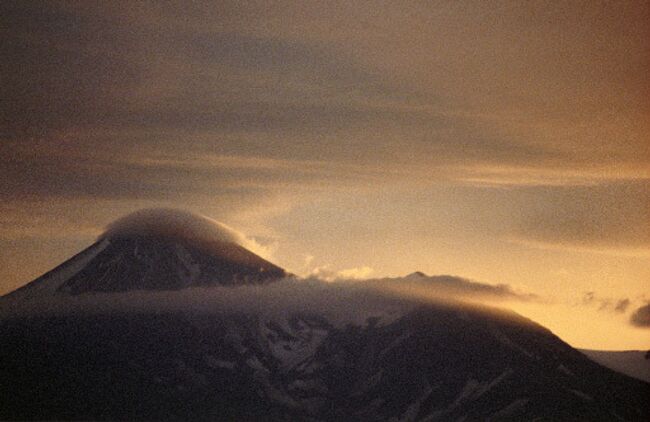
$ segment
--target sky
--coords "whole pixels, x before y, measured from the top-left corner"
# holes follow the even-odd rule
[[[142,207],[172,207],[200,213],[239,230],[263,247],[268,259],[296,274],[340,278],[397,277],[419,270],[430,275],[450,275],[493,285],[502,284],[539,300],[513,300],[506,305],[546,326],[574,346],[598,349],[650,349],[650,90],[650,1],[414,2],[136,2],[10,1],[0,3],[0,220],[0,295],[19,287],[91,244],[107,224]]]

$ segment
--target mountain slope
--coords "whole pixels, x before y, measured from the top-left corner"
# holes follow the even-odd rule
[[[427,283],[432,295],[402,296],[395,293],[396,283],[422,283],[422,273],[399,279],[331,283],[284,277],[285,271],[246,249],[244,240],[230,229],[211,220],[169,210],[147,210],[118,221],[92,246],[24,287],[0,299],[0,420],[206,420],[438,421],[537,420],[650,421],[650,385],[602,367],[536,323],[508,311],[464,303],[439,284]]]
[[[540,326],[515,315],[458,305],[428,305],[412,308],[397,319],[371,318],[360,324],[337,324],[321,314],[306,310],[271,316],[256,312],[212,313],[145,313],[133,315],[77,315],[6,320],[0,326],[0,337],[4,340],[0,353],[0,419],[17,419],[314,420],[534,420],[647,420],[649,385],[618,374],[592,362]]]
[[[605,351],[581,349],[579,350],[592,360],[608,368],[626,375],[646,382],[650,382],[650,363],[649,352],[636,350],[628,351]]]
[[[283,269],[267,261],[237,243],[237,238],[230,231],[203,217],[177,211],[163,210],[145,210],[128,216],[111,225],[96,243],[56,268],[7,296],[17,299],[27,299],[41,295],[60,294],[79,294],[89,292],[113,292],[131,290],[171,290],[189,287],[216,285],[262,284],[288,275]]]

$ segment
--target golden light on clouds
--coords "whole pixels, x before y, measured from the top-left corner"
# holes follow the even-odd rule
[[[89,244],[108,223],[136,209],[162,206],[188,209],[228,223],[272,249],[277,264],[305,275],[319,268],[348,277],[400,276],[419,270],[431,274],[453,274],[491,284],[505,283],[542,296],[556,295],[560,305],[520,304],[514,308],[558,331],[565,339],[580,346],[615,348],[650,347],[647,331],[628,324],[631,308],[618,315],[590,310],[591,331],[571,328],[571,303],[589,291],[641,305],[649,297],[650,203],[650,6],[645,2],[439,2],[369,5],[363,2],[309,3],[172,2],[52,3],[37,5],[9,1],[0,5],[3,101],[0,107],[0,294],[15,289]]]

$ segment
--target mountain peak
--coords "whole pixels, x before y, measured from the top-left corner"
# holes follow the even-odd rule
[[[224,224],[204,216],[181,210],[165,208],[150,208],[134,212],[116,220],[107,226],[106,231],[98,238],[113,240],[117,239],[152,238],[179,243],[199,248],[206,247],[215,243],[233,243],[250,249],[251,242],[241,234]]]
[[[145,209],[123,217],[112,223],[93,245],[27,285],[10,294],[15,297],[30,297],[54,294],[78,294],[90,292],[113,292],[133,290],[175,290],[188,287],[223,285],[262,284],[284,277],[288,274],[281,268],[264,259],[247,248],[252,242],[239,233],[223,224],[202,216],[183,211],[164,209]]]

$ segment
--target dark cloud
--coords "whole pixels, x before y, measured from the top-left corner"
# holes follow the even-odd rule
[[[515,236],[544,245],[591,249],[614,249],[645,250],[646,255],[650,249],[650,200],[650,184],[646,181],[606,183],[591,186],[551,188],[529,188],[522,191],[521,199],[526,201],[527,205],[518,217],[519,221]]]
[[[34,139],[56,144],[62,142],[51,133],[82,132],[86,143],[110,129],[152,133],[148,141],[118,134],[123,143],[161,143],[161,133],[176,132],[176,142],[184,143],[189,134],[211,130],[216,137],[230,133],[280,132],[284,139],[267,148],[268,138],[255,142],[256,151],[296,155],[307,150],[311,158],[320,157],[326,148],[332,160],[374,156],[383,151],[394,160],[405,142],[441,157],[441,162],[457,159],[462,151],[462,160],[526,160],[555,152],[541,146],[523,145],[511,138],[485,134],[486,127],[466,117],[447,113],[440,99],[404,82],[396,82],[377,69],[362,63],[344,48],[311,38],[302,40],[270,35],[252,35],[243,28],[239,31],[217,29],[228,20],[229,13],[210,13],[212,30],[201,25],[167,26],[133,18],[160,11],[155,5],[125,7],[120,15],[108,7],[92,5],[77,9],[56,3],[39,6],[30,3],[8,2],[3,5],[8,24],[3,76],[7,83],[2,109],[7,137],[15,137],[24,143],[33,143]],[[338,140],[322,145],[321,136],[345,130]],[[413,131],[410,142],[404,139],[403,128]],[[399,137],[399,143],[386,137],[392,131]],[[166,16],[167,22],[173,22],[178,10]],[[212,142],[223,146],[224,141],[219,139]]]
[[[138,25],[129,18],[129,6],[120,17],[96,5],[86,7],[85,13],[58,3],[37,5],[29,2],[5,2],[2,13],[8,25],[3,33],[7,42],[3,43],[3,91],[2,116],[6,135],[23,138],[49,131],[73,128],[102,128],[175,129],[187,132],[212,129],[225,133],[233,131],[292,130],[330,131],[339,128],[365,124],[370,121],[414,119],[422,122],[432,117],[371,106],[362,102],[369,98],[411,97],[418,94],[416,89],[405,92],[358,65],[348,54],[319,44],[232,32],[186,28],[173,30],[144,22]],[[218,16],[213,25],[218,27],[223,18]],[[149,13],[157,9],[150,4]]]
[[[629,298],[622,298],[616,299],[609,297],[604,297],[597,295],[594,291],[584,293],[581,299],[581,304],[584,306],[588,306],[595,307],[598,311],[611,312],[622,314],[626,312],[632,302]]]
[[[1,67],[3,86],[3,100],[0,106],[0,113],[4,135],[23,138],[49,130],[67,127],[76,122],[79,117],[95,113],[97,120],[101,120],[102,110],[137,87],[146,75],[146,62],[134,59],[129,53],[138,49],[139,42],[135,36],[136,29],[127,32],[104,14],[86,15],[69,10],[59,3],[7,1],[0,8],[3,21],[2,30],[3,41],[0,51],[4,59]]]
[[[630,306],[631,302],[629,299],[625,298],[626,299],[622,299],[617,302],[614,308],[614,311],[618,313],[625,313],[625,312],[628,308]]]
[[[378,121],[420,126],[434,120],[429,114],[373,105],[372,101],[412,98],[418,92],[394,86],[359,64],[347,53],[315,41],[302,41],[191,26],[174,28],[139,18],[158,9],[154,4],[140,7],[124,4],[120,13],[108,6],[86,5],[77,8],[61,3],[6,2],[0,5],[3,18],[2,70],[3,100],[0,104],[3,131],[0,135],[0,179],[0,195],[7,200],[66,198],[93,198],[113,201],[142,199],[180,201],[189,197],[222,196],[265,197],[274,194],[275,187],[354,184],[382,173],[382,165],[373,170],[341,169],[338,162],[372,158],[368,151],[379,151],[380,136],[365,140],[351,134],[335,141],[322,136],[344,129],[376,126]],[[188,166],[204,154],[319,159],[333,164],[329,168],[307,161],[283,168],[224,166],[217,162]],[[216,13],[211,24],[217,27],[229,17]],[[231,133],[255,134],[228,139]],[[208,132],[197,140],[191,137]]]
[[[379,166],[406,158],[409,165],[468,165],[562,161],[566,154],[554,146],[525,142],[489,126],[471,114],[450,112],[450,100],[425,91],[372,65],[353,52],[353,44],[334,43],[319,37],[296,38],[271,31],[252,31],[265,20],[256,8],[232,4],[215,7],[205,4],[192,6],[120,3],[120,7],[92,4],[77,7],[61,3],[3,2],[1,14],[5,20],[2,74],[4,87],[1,107],[5,137],[38,149],[38,143],[50,143],[54,149],[63,147],[62,139],[76,134],[83,142],[71,152],[76,153],[72,164],[37,156],[16,163],[3,171],[3,179],[23,186],[33,183],[35,196],[48,191],[54,195],[72,193],[129,197],[162,191],[149,173],[138,177],[120,167],[111,174],[111,153],[93,147],[104,142],[116,148],[128,147],[135,158],[149,153],[147,145],[164,148],[177,144],[169,152],[181,157],[190,149],[209,148],[238,153],[315,158],[327,157],[330,161],[370,161]],[[233,133],[265,133],[264,138],[225,140],[225,135]],[[104,171],[122,181],[95,180],[90,173]],[[192,134],[210,132],[210,138],[199,143],[187,141]],[[12,157],[11,151],[0,150],[0,160]],[[42,178],[50,180],[45,189],[38,189]],[[336,139],[323,136],[342,131]],[[229,27],[230,22],[241,22],[240,26]],[[86,161],[86,171],[77,171]],[[276,9],[265,10],[275,17]],[[178,20],[179,13],[189,21]]]
[[[232,156],[191,151],[178,152],[176,147],[162,145],[158,148],[142,148],[146,152],[128,145],[97,145],[92,142],[88,145],[75,141],[70,141],[69,151],[63,142],[60,149],[47,143],[35,143],[29,148],[17,142],[7,142],[0,146],[0,153],[11,157],[0,170],[0,178],[4,179],[0,187],[0,193],[6,200],[67,198],[71,199],[88,198],[111,200],[127,199],[176,200],[209,196],[216,197],[239,195],[243,198],[254,196],[261,198],[271,195],[279,189],[329,186],[342,188],[368,180],[379,180],[387,178],[383,169],[334,162],[288,159],[270,159],[242,156]]]
[[[637,308],[633,313],[630,318],[630,323],[635,326],[645,328],[650,328],[650,303]]]

